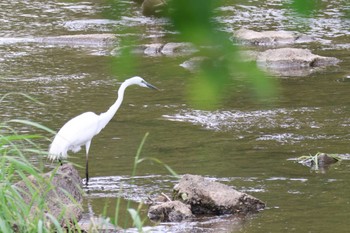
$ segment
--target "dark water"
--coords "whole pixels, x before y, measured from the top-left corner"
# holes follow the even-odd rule
[[[242,84],[224,99],[219,109],[208,111],[196,109],[187,102],[187,82],[194,75],[178,66],[191,56],[141,56],[134,72],[162,90],[157,92],[132,86],[127,90],[124,103],[107,127],[93,140],[90,150],[90,169],[91,181],[85,205],[87,213],[101,214],[108,205],[107,215],[113,218],[118,197],[122,197],[121,208],[125,210],[127,200],[132,200],[132,207],[137,208],[138,204],[161,192],[170,193],[176,180],[162,165],[149,161],[138,164],[135,181],[131,179],[135,153],[145,133],[150,132],[140,157],[155,157],[168,165],[179,174],[191,173],[210,177],[256,197],[266,202],[268,208],[259,214],[245,218],[204,218],[195,223],[174,224],[154,226],[147,221],[145,230],[155,232],[347,232],[350,207],[350,163],[346,160],[324,172],[311,171],[292,160],[302,155],[314,154],[318,152],[339,153],[345,157],[349,156],[350,126],[350,100],[349,96],[350,80],[350,19],[345,17],[350,8],[348,0],[321,3],[321,9],[314,12],[311,18],[303,18],[288,10],[284,1],[225,1],[217,11],[217,19],[225,30],[230,32],[243,26],[251,29],[276,30],[295,30],[317,38],[320,42],[300,46],[310,48],[315,54],[337,57],[343,61],[337,66],[321,69],[305,77],[271,77],[278,82],[277,90],[279,94],[271,105],[262,104],[250,96],[249,87]],[[139,5],[129,0],[115,1],[116,11],[110,11],[107,3],[103,1],[15,1],[5,0],[0,3],[2,13],[0,17],[0,95],[11,92],[22,92],[32,96],[46,105],[39,105],[20,96],[9,96],[1,105],[0,120],[5,121],[11,119],[25,119],[41,123],[56,131],[69,119],[85,111],[104,112],[114,102],[120,82],[129,76],[131,72],[119,68],[118,57],[113,64],[110,54],[114,47],[105,45],[85,46],[54,44],[32,43],[34,37],[97,33],[116,33],[118,40],[134,38],[137,31],[140,43],[172,42],[172,33],[163,27],[167,22],[161,19],[152,19],[141,16]],[[71,155],[70,161],[84,166],[84,151]],[[22,133],[37,133],[37,129],[18,127]],[[127,214],[121,213],[120,223],[124,224]],[[50,141],[38,141],[46,149]],[[146,216],[146,208],[142,208],[142,216]],[[79,168],[82,177],[85,169]],[[46,132],[38,132],[50,137]]]

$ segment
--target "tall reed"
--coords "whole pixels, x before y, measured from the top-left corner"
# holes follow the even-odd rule
[[[5,122],[0,122],[0,232],[24,232],[81,232],[69,222],[65,222],[66,228],[61,226],[65,219],[65,210],[63,209],[60,215],[61,219],[57,219],[49,214],[48,202],[46,204],[46,195],[55,188],[51,185],[51,180],[55,173],[54,171],[49,179],[43,177],[43,170],[44,166],[41,159],[47,154],[46,149],[42,150],[35,140],[43,137],[36,134],[24,134],[18,133],[14,127],[14,124],[25,124],[26,126],[33,127],[53,133],[53,131],[42,125],[37,123],[25,120],[12,120]],[[8,96],[16,94],[22,95],[31,100],[38,102],[27,95],[19,93],[10,93],[0,97],[0,105]],[[37,157],[36,161],[38,166],[33,165],[27,158],[35,154]],[[15,183],[24,182],[26,188],[23,190]],[[30,201],[24,199],[22,195],[27,195],[31,197]],[[35,180],[35,185],[31,180]]]

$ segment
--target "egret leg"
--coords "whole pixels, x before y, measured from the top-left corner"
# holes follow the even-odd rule
[[[61,159],[58,160],[61,167],[63,164]]]
[[[88,154],[91,142],[92,141],[88,141],[85,146],[86,150],[86,169],[85,173],[86,177],[86,186],[88,186],[89,175],[88,174]]]
[[[88,157],[86,157],[86,169],[85,173],[86,177],[86,183],[85,183],[87,187],[88,185],[89,176],[88,173]]]

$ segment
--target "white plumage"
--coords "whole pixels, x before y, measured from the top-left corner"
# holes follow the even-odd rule
[[[93,137],[94,136],[99,133],[97,124],[99,116],[92,112],[87,112],[82,114],[75,117],[67,122],[59,131],[55,137],[50,147],[49,154],[49,159],[53,160],[60,159],[67,159],[67,151],[72,151],[75,153],[80,150],[82,145],[85,145],[90,142]]]
[[[133,85],[138,85],[142,87],[146,87],[154,89],[158,89],[150,84],[140,77],[137,76],[132,78],[125,80],[120,87],[118,91],[118,97],[114,104],[104,113],[98,115],[92,112],[86,112],[73,118],[63,125],[63,126],[56,135],[50,147],[49,152],[49,159],[53,160],[57,160],[66,159],[68,155],[68,151],[72,151],[75,153],[79,151],[82,148],[80,147],[85,145],[86,151],[86,185],[88,182],[88,154],[92,138],[100,132],[108,123],[113,117],[119,108],[123,100],[125,90],[128,86]]]

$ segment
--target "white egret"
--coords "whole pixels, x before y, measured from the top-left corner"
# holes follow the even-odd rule
[[[81,148],[81,146],[85,145],[86,153],[86,186],[88,183],[88,154],[92,138],[100,132],[108,123],[113,117],[119,108],[123,100],[125,90],[128,86],[133,85],[138,85],[142,87],[145,87],[158,90],[156,87],[148,83],[140,77],[136,76],[126,80],[122,83],[118,91],[118,97],[114,104],[105,112],[98,115],[92,112],[86,112],[79,115],[73,118],[63,125],[63,126],[56,135],[50,147],[49,152],[49,159],[54,160],[59,160],[61,163],[61,159],[66,159],[68,151],[78,152]]]

